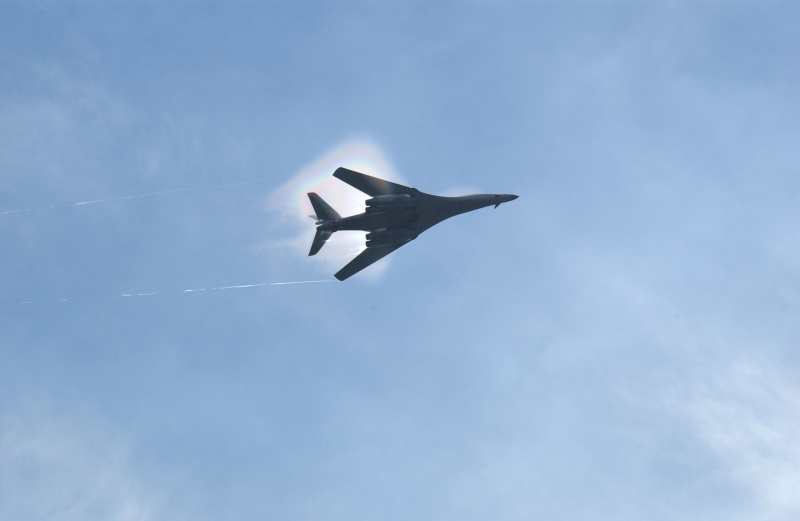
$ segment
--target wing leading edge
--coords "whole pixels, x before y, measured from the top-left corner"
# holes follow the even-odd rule
[[[403,194],[414,195],[418,192],[415,189],[370,176],[341,167],[334,172],[333,176],[341,180],[359,190],[371,196],[387,195],[394,194]]]

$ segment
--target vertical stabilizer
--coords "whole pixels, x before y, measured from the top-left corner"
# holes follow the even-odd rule
[[[312,192],[307,194],[316,214],[318,221],[327,221],[339,219],[342,217],[317,194]]]

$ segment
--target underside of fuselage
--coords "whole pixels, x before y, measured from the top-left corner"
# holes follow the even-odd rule
[[[396,209],[388,208],[382,211],[370,211],[352,216],[336,219],[320,224],[318,228],[325,231],[338,231],[342,230],[371,231],[391,229],[410,228],[415,229],[419,233],[442,221],[454,216],[481,208],[499,204],[497,198],[503,196],[491,194],[484,194],[456,197],[449,197],[435,196],[419,192],[412,206],[406,208]]]
[[[412,209],[392,210],[381,212],[364,213],[352,216],[346,217],[320,225],[319,228],[324,230],[339,231],[349,230],[362,231],[368,231],[409,227],[414,222],[419,219],[420,215],[413,207]]]

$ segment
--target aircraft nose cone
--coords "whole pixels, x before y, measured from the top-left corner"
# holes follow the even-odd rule
[[[515,200],[519,196],[512,194],[494,194],[494,207],[497,208],[500,204]]]

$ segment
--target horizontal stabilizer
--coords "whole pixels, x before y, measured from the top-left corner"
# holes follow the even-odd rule
[[[322,221],[327,221],[339,219],[342,217],[317,194],[312,192],[307,194],[313,207],[317,217],[317,220]]]
[[[401,194],[415,195],[418,192],[412,188],[363,174],[341,167],[334,172],[333,176],[341,180],[359,190],[373,197],[382,195]]]
[[[308,255],[311,256],[316,255],[320,250],[328,239],[329,239],[333,232],[327,231],[323,231],[317,230],[314,238],[312,244],[311,248]]]

